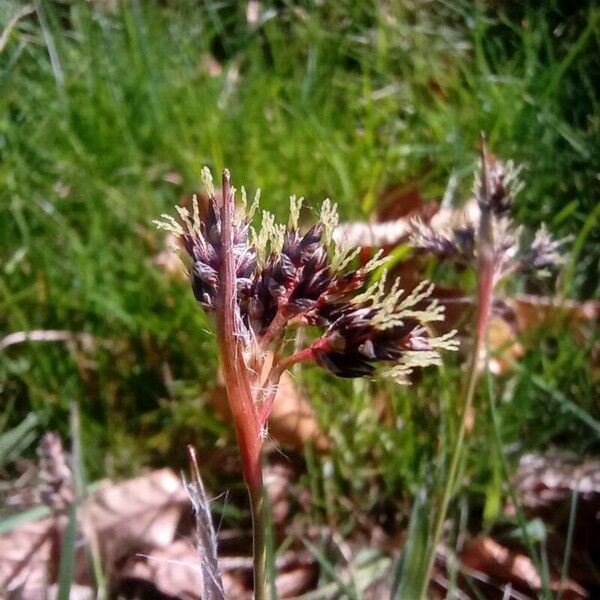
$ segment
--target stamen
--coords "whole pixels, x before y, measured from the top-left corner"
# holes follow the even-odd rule
[[[320,219],[324,226],[324,237],[326,245],[330,245],[334,229],[336,228],[339,222],[339,216],[337,210],[337,204],[331,202],[329,198],[324,200],[321,208]]]
[[[204,185],[210,198],[215,196],[215,190],[214,186],[213,179],[210,169],[206,166],[204,166],[201,171],[201,177]]]
[[[300,212],[303,203],[304,197],[297,198],[294,194],[290,198],[290,207],[289,228],[295,230],[299,229],[298,228]]]

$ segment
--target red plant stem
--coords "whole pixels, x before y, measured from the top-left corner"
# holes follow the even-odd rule
[[[322,343],[323,338],[320,338],[310,346],[287,357],[278,362],[275,368],[278,370],[280,375],[286,370],[293,365],[302,362],[309,362],[314,360],[314,350],[318,348]]]
[[[229,170],[224,170],[222,179],[223,203],[220,209],[221,241],[221,263],[219,271],[219,301],[216,308],[217,326],[217,337],[220,362],[223,373],[228,400],[233,418],[242,465],[243,473],[250,499],[252,519],[254,555],[254,596],[256,600],[267,600],[266,569],[266,548],[263,482],[261,459],[262,442],[261,437],[261,429],[251,389],[248,371],[243,357],[241,321],[238,314],[236,270],[233,237],[234,200],[230,182]]]
[[[263,428],[270,415],[274,400],[276,396],[278,384],[283,373],[292,365],[302,362],[309,362],[314,360],[313,346],[293,354],[277,362],[272,369],[267,380],[270,390],[268,395],[263,402],[259,414],[259,422]]]
[[[482,180],[484,199],[480,204],[480,217],[478,235],[478,309],[476,327],[477,338],[484,339],[491,310],[495,284],[495,276],[494,272],[495,262],[494,239],[490,204],[491,192],[487,168],[488,160],[485,139],[482,133],[481,143],[482,147]]]
[[[255,491],[262,488],[261,452],[262,445],[258,417],[251,390],[247,371],[242,354],[240,322],[237,311],[236,265],[233,244],[233,224],[234,202],[230,181],[229,170],[224,170],[222,179],[223,203],[220,211],[221,239],[221,263],[219,273],[219,300],[216,307],[216,328],[220,362],[223,373],[228,400],[233,418],[242,464],[244,478],[249,489]]]
[[[279,308],[274,318],[269,325],[265,332],[261,337],[261,347],[264,351],[268,347],[271,342],[282,333],[289,319],[285,314],[281,308]]]
[[[487,160],[485,140],[482,134],[482,177],[484,201],[479,203],[481,212],[478,233],[478,274],[477,311],[472,352],[462,394],[464,401],[458,432],[453,450],[440,506],[434,523],[429,556],[426,563],[424,574],[420,581],[419,600],[426,600],[430,580],[437,552],[437,547],[456,483],[459,465],[462,456],[464,443],[467,432],[467,425],[473,405],[480,367],[480,355],[486,347],[486,334],[496,284],[494,271],[495,259],[492,220],[489,204],[491,195],[487,170]]]

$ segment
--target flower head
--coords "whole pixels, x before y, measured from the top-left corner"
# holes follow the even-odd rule
[[[236,288],[234,308],[247,359],[257,383],[268,352],[275,356],[274,374],[297,361],[312,362],[341,377],[372,376],[377,370],[404,383],[411,368],[439,362],[439,349],[457,349],[450,335],[443,339],[430,336],[426,327],[426,322],[443,319],[443,308],[429,298],[432,286],[426,282],[408,294],[401,289],[398,281],[388,287],[384,274],[368,287],[369,281],[384,261],[378,255],[362,266],[355,266],[358,249],[348,250],[332,240],[332,232],[338,221],[336,207],[328,199],[323,203],[320,220],[304,232],[300,231],[299,220],[302,199],[292,198],[288,226],[277,224],[271,213],[263,212],[262,226],[256,233],[250,223],[256,206],[244,213],[245,195],[243,191],[243,202],[233,221],[232,241]],[[178,206],[178,220],[166,214],[157,225],[175,233],[181,246],[191,261],[189,274],[194,294],[201,307],[209,314],[218,310],[220,279],[224,257],[221,232],[223,202],[206,175],[209,197],[207,210],[201,215],[197,199],[193,201],[192,213]],[[292,327],[313,326],[321,330],[308,347],[296,354],[286,355],[285,333]]]
[[[494,285],[507,276],[518,272],[537,271],[561,264],[560,248],[566,240],[554,240],[543,225],[535,234],[533,241],[528,243],[527,232],[521,227],[515,225],[511,213],[515,198],[522,187],[519,181],[520,168],[516,167],[510,161],[505,163],[494,157],[488,156],[484,147],[481,170],[475,181],[475,196],[477,203],[461,222],[453,226],[432,227],[417,219],[412,224],[412,244],[418,248],[460,265],[475,267],[483,251],[487,253],[493,276]]]

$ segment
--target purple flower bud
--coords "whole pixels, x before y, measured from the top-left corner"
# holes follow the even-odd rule
[[[377,256],[362,268],[352,270],[351,265],[357,254],[332,243],[331,232],[338,220],[334,205],[325,200],[321,213],[322,220],[302,235],[297,228],[299,203],[295,204],[288,229],[275,224],[272,214],[263,213],[263,228],[255,238],[256,248],[249,240],[249,223],[242,218],[232,219],[231,205],[220,206],[213,194],[202,217],[197,202],[193,213],[178,207],[180,221],[166,215],[159,225],[174,232],[192,261],[189,271],[194,296],[205,311],[211,312],[219,309],[218,300],[223,293],[218,279],[233,266],[236,280],[227,284],[229,297],[235,299],[233,321],[238,339],[243,340],[255,374],[259,371],[267,348],[282,350],[281,342],[289,322],[325,327],[325,333],[307,348],[280,361],[314,361],[336,375],[343,377],[371,376],[381,364],[397,370],[393,377],[402,381],[411,364],[411,354],[426,352],[417,363],[421,366],[437,360],[440,344],[452,350],[448,340],[439,338],[437,346],[429,342],[426,330],[419,325],[421,321],[439,319],[439,307],[420,308],[427,294],[421,285],[413,294],[405,295],[395,283],[386,297],[384,278],[368,289],[364,289],[367,275],[382,264]],[[457,238],[464,249],[472,246],[472,235],[467,231]],[[224,221],[232,228],[231,238],[220,230]],[[436,243],[454,248],[452,240],[438,239]],[[234,256],[222,254],[225,245]],[[235,283],[235,293],[231,295],[231,284]]]
[[[424,337],[426,332],[415,319],[407,319],[404,324],[386,329],[381,329],[374,325],[374,318],[378,310],[365,306],[356,306],[350,303],[337,305],[331,316],[338,315],[337,319],[331,324],[322,339],[315,346],[315,360],[324,368],[341,377],[352,377],[367,376],[373,374],[378,363],[395,363],[408,351],[433,350]]]

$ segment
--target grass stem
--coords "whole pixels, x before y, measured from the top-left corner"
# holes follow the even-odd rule
[[[441,502],[434,525],[427,565],[421,584],[421,588],[419,592],[419,598],[423,599],[427,598],[427,589],[435,561],[436,548],[441,535],[449,504],[453,493],[467,429],[467,424],[471,416],[475,390],[478,377],[478,365],[480,352],[484,341],[482,336],[476,335],[468,372],[466,391],[459,429],[453,451],[450,465],[444,488]]]
[[[259,486],[253,486],[248,488],[249,492],[251,509],[253,540],[253,549],[254,599],[257,600],[267,600],[267,541],[266,537],[267,527],[264,496],[264,490],[262,484]]]
[[[495,264],[494,235],[491,217],[491,188],[487,170],[488,160],[484,133],[481,134],[481,185],[480,190],[481,198],[479,202],[480,213],[477,240],[478,247],[477,284],[477,308],[470,361],[462,396],[464,400],[459,428],[451,459],[449,470],[446,479],[440,507],[434,525],[429,554],[419,592],[419,598],[425,599],[435,560],[437,544],[440,538],[451,498],[453,494],[467,430],[470,426],[474,396],[480,368],[480,356],[486,345],[487,327],[494,295],[495,283],[494,268]]]
[[[529,531],[526,518],[517,493],[514,487],[510,482],[510,468],[503,447],[500,418],[498,414],[496,397],[493,389],[491,373],[487,367],[487,359],[486,362],[486,368],[491,421],[494,441],[500,462],[503,476],[508,485],[508,493],[515,508],[517,522],[522,533],[524,543],[527,549],[533,563],[541,578],[545,597],[551,597],[549,578],[532,540]]]

